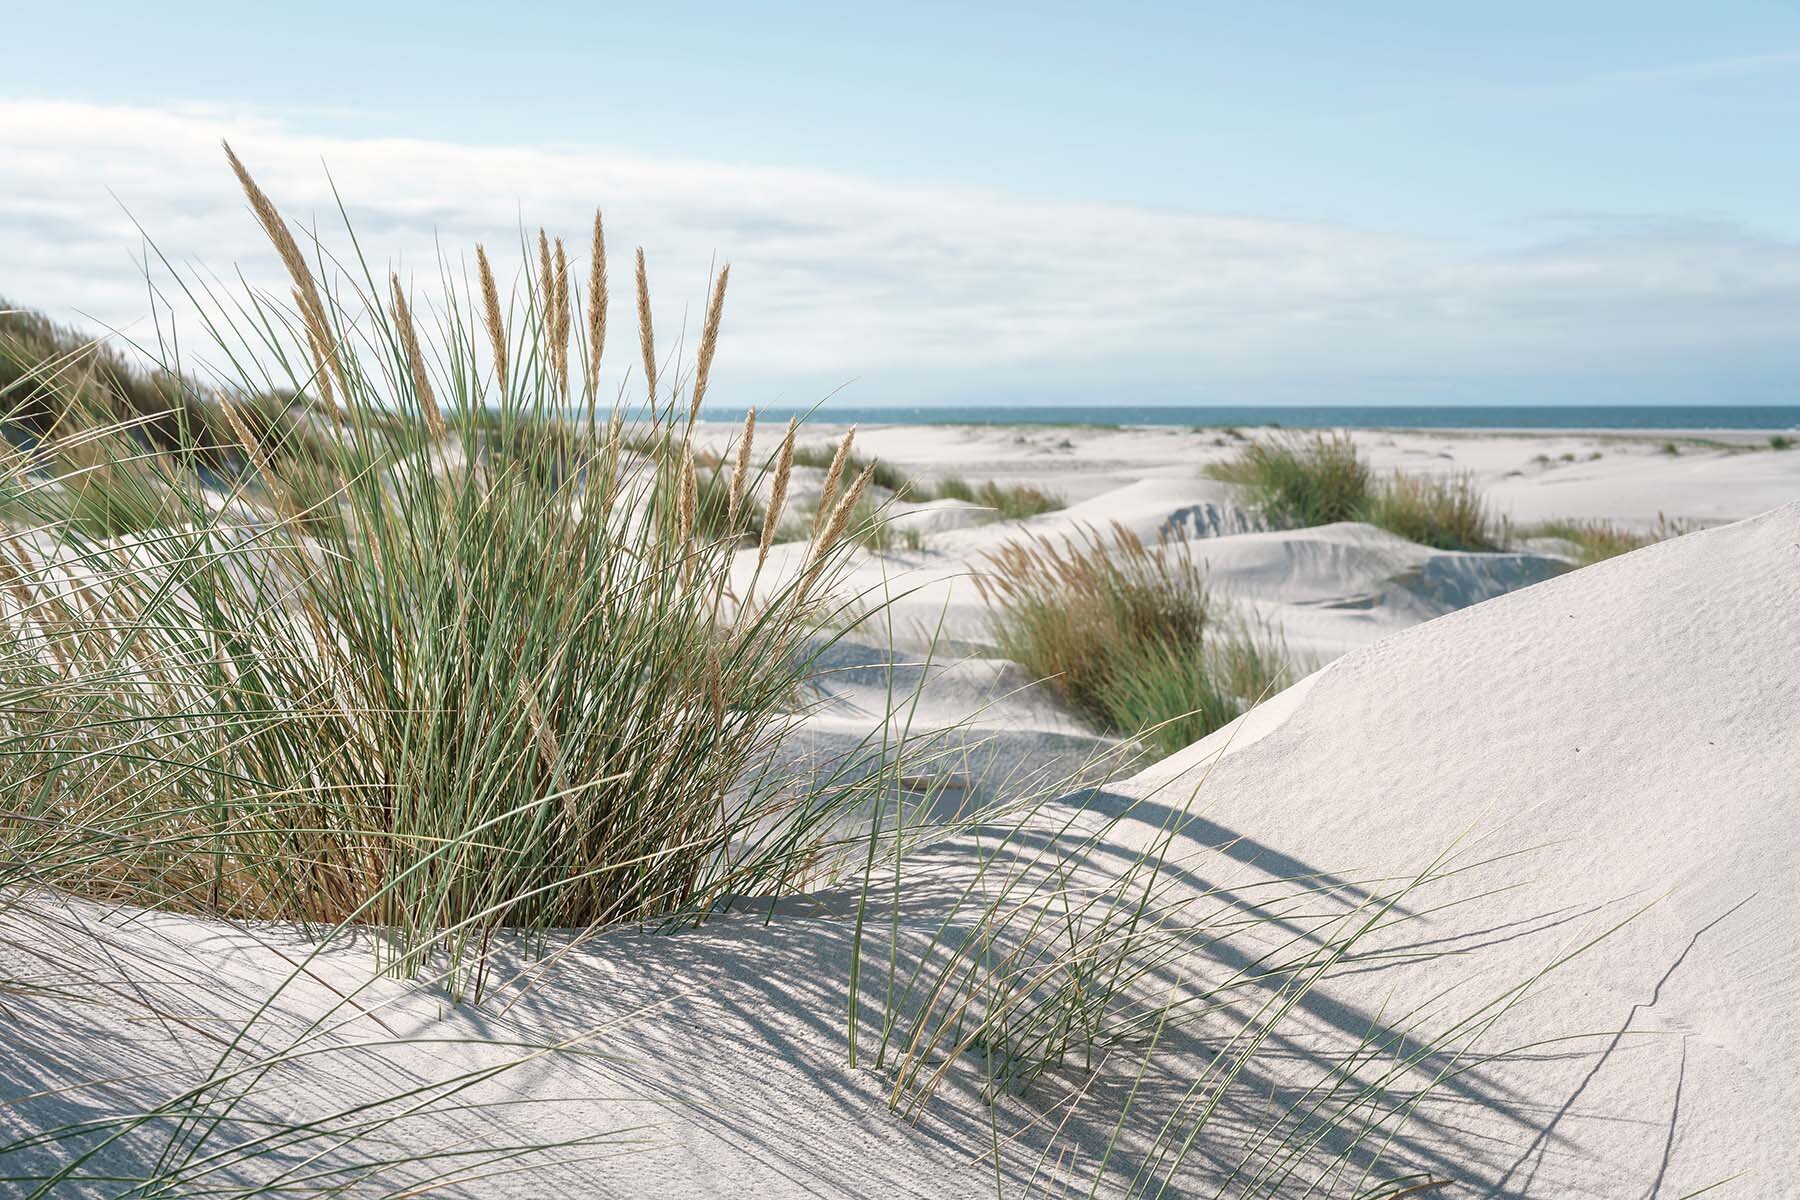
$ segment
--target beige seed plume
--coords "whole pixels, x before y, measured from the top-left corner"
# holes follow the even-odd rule
[[[752,406],[747,412],[743,428],[740,435],[728,497],[728,525],[735,535],[737,520],[747,488],[750,471],[750,463],[756,423],[756,411]]]
[[[713,645],[708,652],[708,675],[707,680],[709,696],[712,708],[715,727],[724,725],[725,709],[724,692],[717,648]]]
[[[774,471],[769,502],[760,534],[758,568],[765,562],[776,533],[791,473],[798,421],[797,417],[791,418]]]
[[[264,454],[259,440],[254,437],[236,411],[236,407],[222,392],[214,391],[215,406],[221,411],[239,442],[244,448],[260,474],[268,481],[273,482],[275,477],[270,464]]]
[[[845,433],[830,465],[823,485],[815,514],[813,534],[816,539],[831,512],[836,490],[848,462],[855,433],[854,424]]]
[[[314,377],[325,407],[337,424],[343,424],[343,415],[336,402],[330,375],[326,362],[326,348],[320,332],[310,319],[302,321],[314,369]],[[291,290],[296,304],[304,311],[306,302],[300,289],[296,287]]]
[[[569,280],[567,256],[561,237],[555,240],[554,296],[552,308],[553,318],[551,333],[552,366],[562,396],[566,401],[569,391],[568,345],[570,330]]]
[[[483,245],[477,244],[476,253],[480,282],[482,288],[485,324],[494,358],[498,384],[503,400],[508,388],[508,368],[506,335],[495,278]]]
[[[229,163],[249,201],[253,212],[276,250],[293,282],[293,293],[318,369],[321,389],[334,416],[338,417],[329,379],[325,376],[328,369],[345,392],[344,378],[319,290],[305,259],[286,224],[271,200],[256,183],[228,143],[221,141]]]
[[[688,541],[694,528],[697,509],[697,479],[694,458],[690,447],[684,446],[681,466],[678,521],[679,541],[684,544]]]
[[[609,421],[605,453],[606,475],[601,507],[603,515],[610,512],[621,473],[622,437],[623,424],[621,418],[616,412]]]
[[[688,424],[693,425],[700,410],[709,379],[711,365],[716,349],[730,267],[727,263],[721,270],[710,298],[699,349]]]
[[[394,319],[398,327],[413,378],[416,398],[433,437],[442,438],[446,432],[445,424],[430,383],[422,350],[418,339],[415,325],[400,282],[397,275],[391,275]]]
[[[541,301],[541,310],[546,334],[550,331],[554,304],[553,266],[548,236],[544,228],[540,226],[538,240],[539,266],[539,282]]]
[[[636,253],[636,279],[637,305],[640,340],[650,405],[654,414],[656,399],[656,361],[644,249],[638,247]]]
[[[592,422],[597,395],[599,371],[605,339],[608,298],[605,250],[602,216],[598,208],[595,213],[590,268],[587,321],[588,345],[588,382],[590,389],[590,425]]]
[[[814,551],[815,557],[822,557],[842,538],[866,489],[875,470],[875,464],[871,463],[860,472],[848,490],[833,509],[822,535],[815,544]]]

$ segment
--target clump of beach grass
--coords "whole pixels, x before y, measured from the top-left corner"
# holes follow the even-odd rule
[[[1249,443],[1235,457],[1207,468],[1210,476],[1242,486],[1251,502],[1276,523],[1292,527],[1307,527],[1343,521],[1364,521],[1421,544],[1447,550],[1484,551],[1500,549],[1501,540],[1472,475],[1465,473],[1448,476],[1422,475],[1399,471],[1380,477],[1368,466],[1348,434],[1289,434]]]
[[[1557,519],[1511,528],[1508,540],[1520,542],[1543,538],[1564,540],[1575,545],[1580,565],[1588,565],[1631,552],[1670,538],[1681,536],[1702,527],[1697,523],[1671,519],[1659,513],[1656,523],[1648,529],[1638,529],[1601,519]]]
[[[826,471],[819,500],[813,505],[811,521],[797,518],[783,523],[775,540],[790,541],[816,536],[835,503],[837,490],[844,477],[867,474],[869,486],[889,492],[887,500],[877,500],[873,494],[863,497],[848,525],[848,539],[869,549],[884,550],[899,546],[917,550],[923,547],[923,533],[915,529],[894,528],[895,514],[889,511],[889,500],[918,503],[947,499],[964,501],[988,509],[992,520],[1021,520],[1065,507],[1062,497],[1026,484],[1003,484],[990,480],[974,484],[959,476],[948,476],[934,482],[920,482],[884,460],[866,458],[854,449],[854,426],[834,446],[814,444],[794,447],[793,464]]]
[[[1489,551],[1501,549],[1501,542],[1484,499],[1471,474],[1465,472],[1447,476],[1395,472],[1384,478],[1373,488],[1360,509],[1360,518],[1411,541],[1442,549],[1470,551]]]
[[[1359,519],[1373,486],[1372,472],[1347,433],[1302,435],[1290,433],[1251,441],[1237,456],[1207,468],[1212,477],[1239,485],[1272,520],[1296,527],[1307,527]]]
[[[1290,665],[1279,634],[1247,616],[1209,587],[1203,573],[1180,544],[1152,548],[1121,526],[1105,536],[1090,529],[1063,541],[1015,540],[992,554],[975,580],[990,611],[990,631],[999,653],[1043,678],[1077,710],[1107,730],[1140,738],[1163,754],[1175,751],[1226,723],[1273,689]]]
[[[947,476],[924,488],[922,499],[953,499],[975,504],[991,510],[999,520],[1020,520],[1062,509],[1066,504],[1061,496],[1027,484],[1003,484],[990,480],[973,485],[960,476]]]
[[[794,702],[834,624],[847,529],[871,474],[860,471],[817,530],[804,572],[741,599],[730,582],[735,548],[778,522],[793,460],[791,427],[759,512],[748,444],[726,464],[702,465],[682,417],[706,384],[701,369],[680,406],[652,373],[644,455],[626,449],[621,412],[599,423],[601,320],[569,321],[580,306],[561,247],[521,266],[524,303],[508,302],[497,258],[478,246],[474,287],[446,265],[432,306],[412,302],[405,283],[340,288],[312,268],[293,231],[234,155],[232,163],[293,284],[294,309],[252,292],[236,325],[221,315],[222,360],[293,365],[297,413],[331,413],[338,424],[301,454],[285,454],[247,414],[259,380],[223,380],[210,400],[170,368],[154,387],[179,391],[166,408],[126,420],[82,390],[88,376],[38,370],[0,396],[17,420],[43,409],[46,391],[84,419],[49,427],[24,464],[8,461],[8,525],[0,537],[0,788],[10,800],[0,832],[107,830],[107,852],[64,866],[55,885],[93,898],[230,917],[378,926],[394,969],[414,973],[430,955],[465,963],[489,928],[573,928],[704,913],[719,897],[773,891],[818,876],[825,832],[862,793],[838,781],[753,770],[800,717]],[[206,432],[236,465],[224,479],[200,471],[200,438],[181,406],[210,404],[228,433]],[[699,344],[708,370],[719,339],[726,276],[719,272]],[[642,252],[637,262],[640,349],[647,373],[656,363]],[[74,486],[93,504],[137,519],[73,520],[64,499]],[[146,454],[142,429],[168,429],[174,448]],[[597,222],[588,279],[606,287]]]

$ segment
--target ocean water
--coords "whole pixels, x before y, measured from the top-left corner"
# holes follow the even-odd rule
[[[812,412],[812,421],[869,424],[1034,424],[1122,426],[1219,426],[1316,428],[1469,429],[1747,430],[1800,430],[1800,406],[1644,406],[1342,407],[1212,406],[1174,407],[1128,406],[957,406],[879,407],[826,406]],[[708,420],[742,420],[743,409],[707,409]],[[807,410],[771,409],[759,412],[759,418],[782,419]]]

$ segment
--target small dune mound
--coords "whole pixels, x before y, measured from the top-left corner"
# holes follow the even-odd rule
[[[1297,879],[1432,880],[1398,905],[1404,919],[1302,1003],[1293,1045],[1323,1047],[1368,1038],[1394,1058],[1439,1036],[1436,1098],[1396,1140],[1430,1177],[1456,1181],[1458,1195],[1689,1196],[1729,1179],[1748,1196],[1782,1194],[1800,1174],[1794,1119],[1800,1088],[1787,1062],[1800,1044],[1800,928],[1792,919],[1800,882],[1800,503],[1736,525],[1691,534],[1412,628],[1343,658],[1301,688],[1113,790],[1152,810],[1198,798],[1186,835],[1212,848],[1203,870],[1211,887],[1268,902],[1270,884]],[[1426,1008],[1470,1022],[1451,1035],[1422,1015]],[[1359,890],[1348,884],[1331,890],[1348,905]]]

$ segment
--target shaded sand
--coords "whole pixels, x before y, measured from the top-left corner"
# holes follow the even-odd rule
[[[1230,1085],[1176,1181],[1182,1195],[1248,1190],[1239,1169],[1288,1171],[1281,1193],[1354,1194],[1367,1155],[1381,1151],[1381,1178],[1413,1169],[1457,1185],[1429,1195],[1681,1196],[1730,1178],[1717,1195],[1779,1195],[1796,1176],[1796,925],[1800,744],[1793,736],[1800,635],[1800,504],[1750,521],[1685,537],[1439,618],[1353,651],[1232,728],[1134,776],[1042,808],[1021,833],[1036,844],[1081,850],[1084,830],[1104,835],[1072,864],[1077,884],[1101,882],[1138,848],[1173,832],[1166,883],[1187,921],[1231,935],[1199,940],[1177,968],[1145,976],[1143,1002],[1240,973],[1256,959],[1328,944],[1344,928],[1379,916],[1367,937],[1327,967]],[[1086,1195],[1127,1090],[1138,1089],[1100,1193],[1126,1185],[1185,1094],[1245,1020],[1256,993],[1171,1027],[1141,1080],[1134,1051],[1105,1059],[1092,1079],[1072,1064],[989,1112],[966,1054],[914,1124],[888,1112],[892,1074],[871,1064],[890,952],[902,972],[930,949],[980,858],[976,839],[951,839],[907,861],[899,888],[879,871],[868,921],[859,1067],[846,1065],[847,983],[858,892],[842,888],[675,935],[617,930],[525,967],[531,987],[512,985],[503,955],[481,1006],[447,1007],[433,988],[382,980],[346,1008],[339,996],[371,969],[368,945],[334,947],[254,1021],[254,1004],[305,949],[291,934],[45,900],[14,910],[0,941],[6,979],[64,985],[85,964],[120,984],[79,998],[12,988],[0,1074],[10,1098],[0,1117],[11,1134],[157,1104],[219,1058],[316,1048],[238,1084],[248,1091],[200,1154],[260,1135],[259,1117],[396,1118],[355,1149],[311,1143],[293,1171],[352,1170],[359,1156],[596,1138],[539,1175],[485,1174],[462,1189],[476,1195],[1019,1196],[1050,1162]],[[411,1080],[442,1081],[578,1035],[581,1043],[465,1089],[448,1102],[499,1107],[344,1113]],[[166,1120],[120,1136],[87,1165],[130,1174],[196,1135]],[[1325,1097],[1356,1109],[1278,1165],[1265,1132],[1303,1122]],[[1406,554],[1343,527],[1319,532],[1346,561]],[[1272,578],[1299,554],[1248,533],[1245,570]],[[13,1158],[17,1174],[100,1140],[80,1133]],[[1038,721],[1022,735],[1068,733],[1034,698],[1000,721]],[[995,690],[981,668],[961,668],[969,695],[945,700],[945,714]],[[886,690],[846,671],[837,721],[852,722],[859,688]]]

